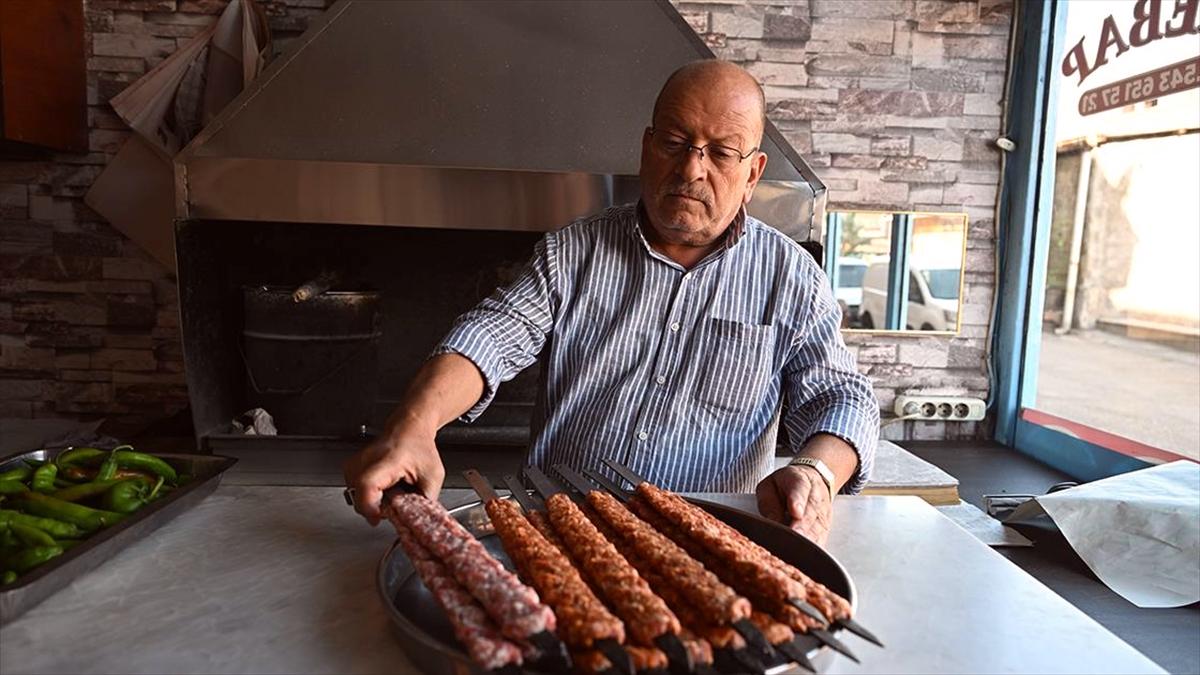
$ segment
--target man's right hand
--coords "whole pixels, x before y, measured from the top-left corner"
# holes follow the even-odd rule
[[[346,485],[355,489],[355,509],[374,526],[381,520],[380,505],[383,490],[401,482],[414,485],[428,498],[436,500],[444,480],[445,471],[435,444],[436,430],[419,429],[408,426],[397,426],[369,444],[344,463]]]

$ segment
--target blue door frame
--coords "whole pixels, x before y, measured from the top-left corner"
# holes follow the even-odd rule
[[[995,422],[993,438],[1081,480],[1093,480],[1148,466],[1147,462],[1112,451],[1058,430],[1022,419],[1021,409],[1032,407],[1036,396],[1046,269],[1054,187],[1057,92],[1053,75],[1061,54],[1065,31],[1065,4],[1058,1],[1014,3],[1016,27],[1015,57],[1010,82],[1009,126],[1005,135],[1017,145],[1007,158],[999,219],[1003,228],[996,242],[997,265],[1000,271],[997,310],[993,318],[991,366],[995,375],[990,403]]]
[[[907,310],[909,290],[909,272],[908,257],[913,228],[913,218],[911,213],[893,214],[890,241],[888,291],[886,307],[885,330],[905,330],[907,322]]]

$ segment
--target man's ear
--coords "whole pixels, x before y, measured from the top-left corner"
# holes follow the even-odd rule
[[[746,190],[744,194],[743,203],[747,204],[752,200],[753,192],[765,169],[768,159],[766,153],[759,151],[754,157],[750,158],[751,165]]]

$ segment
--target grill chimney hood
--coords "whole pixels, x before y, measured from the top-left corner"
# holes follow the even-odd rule
[[[636,199],[641,134],[650,121],[654,98],[668,75],[683,63],[714,56],[666,0],[501,1],[495,2],[341,0],[324,14],[175,158],[177,215],[180,219],[297,222],[465,229],[549,231],[608,205]],[[823,218],[825,187],[773,125],[768,124],[762,148],[770,160],[750,211],[799,240],[815,239]]]

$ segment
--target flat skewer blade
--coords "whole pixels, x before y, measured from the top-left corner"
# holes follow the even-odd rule
[[[563,492],[562,488],[553,481],[537,467],[529,466],[524,469],[525,475],[533,485],[535,489],[543,499],[547,499],[551,496]]]
[[[519,505],[527,512],[540,510],[535,502],[529,495],[524,486],[516,476],[512,474],[503,475],[503,482]]]
[[[695,670],[690,653],[677,635],[667,633],[654,639],[655,645],[665,653],[669,661],[669,671],[674,675],[689,675]]]
[[[811,618],[824,624],[828,624],[828,619],[814,606],[802,599],[798,598],[789,598],[788,602]]]
[[[572,468],[562,464],[557,464],[552,467],[567,483],[581,494],[586,496],[589,493],[596,490],[596,485]]]
[[[615,471],[621,477],[635,487],[646,480],[633,471],[633,470],[614,460],[605,458],[601,460]]]
[[[843,628],[860,637],[880,647],[884,646],[882,642],[873,633],[851,618],[847,618],[836,621],[833,625]]]
[[[744,648],[730,651],[729,654],[741,669],[734,671],[740,673],[750,673],[754,675],[760,675],[765,673],[766,667],[758,657],[749,650]]]
[[[584,474],[593,481],[622,502],[626,502],[630,499],[630,495],[612,480],[595,470],[591,469],[585,469]]]
[[[539,668],[557,673],[567,673],[571,670],[572,662],[565,646],[555,634],[547,630],[543,630],[529,637],[529,642],[539,650],[540,654],[537,663]]]
[[[745,639],[748,645],[758,651],[759,653],[768,658],[774,656],[774,649],[758,627],[747,619],[740,619],[732,623],[733,628]]]
[[[634,675],[634,668],[631,656],[623,647],[611,638],[597,641],[594,645],[608,660],[616,671],[625,675]]]
[[[467,469],[461,473],[471,486],[474,491],[479,495],[482,500],[487,501],[498,499],[498,496],[491,484],[481,473],[474,469]]]
[[[806,652],[799,644],[793,641],[778,643],[775,648],[802,668],[815,673],[817,669],[808,658]]]
[[[807,633],[815,637],[824,644],[841,653],[857,663],[861,663],[858,658],[845,644],[823,629],[811,629]]]

